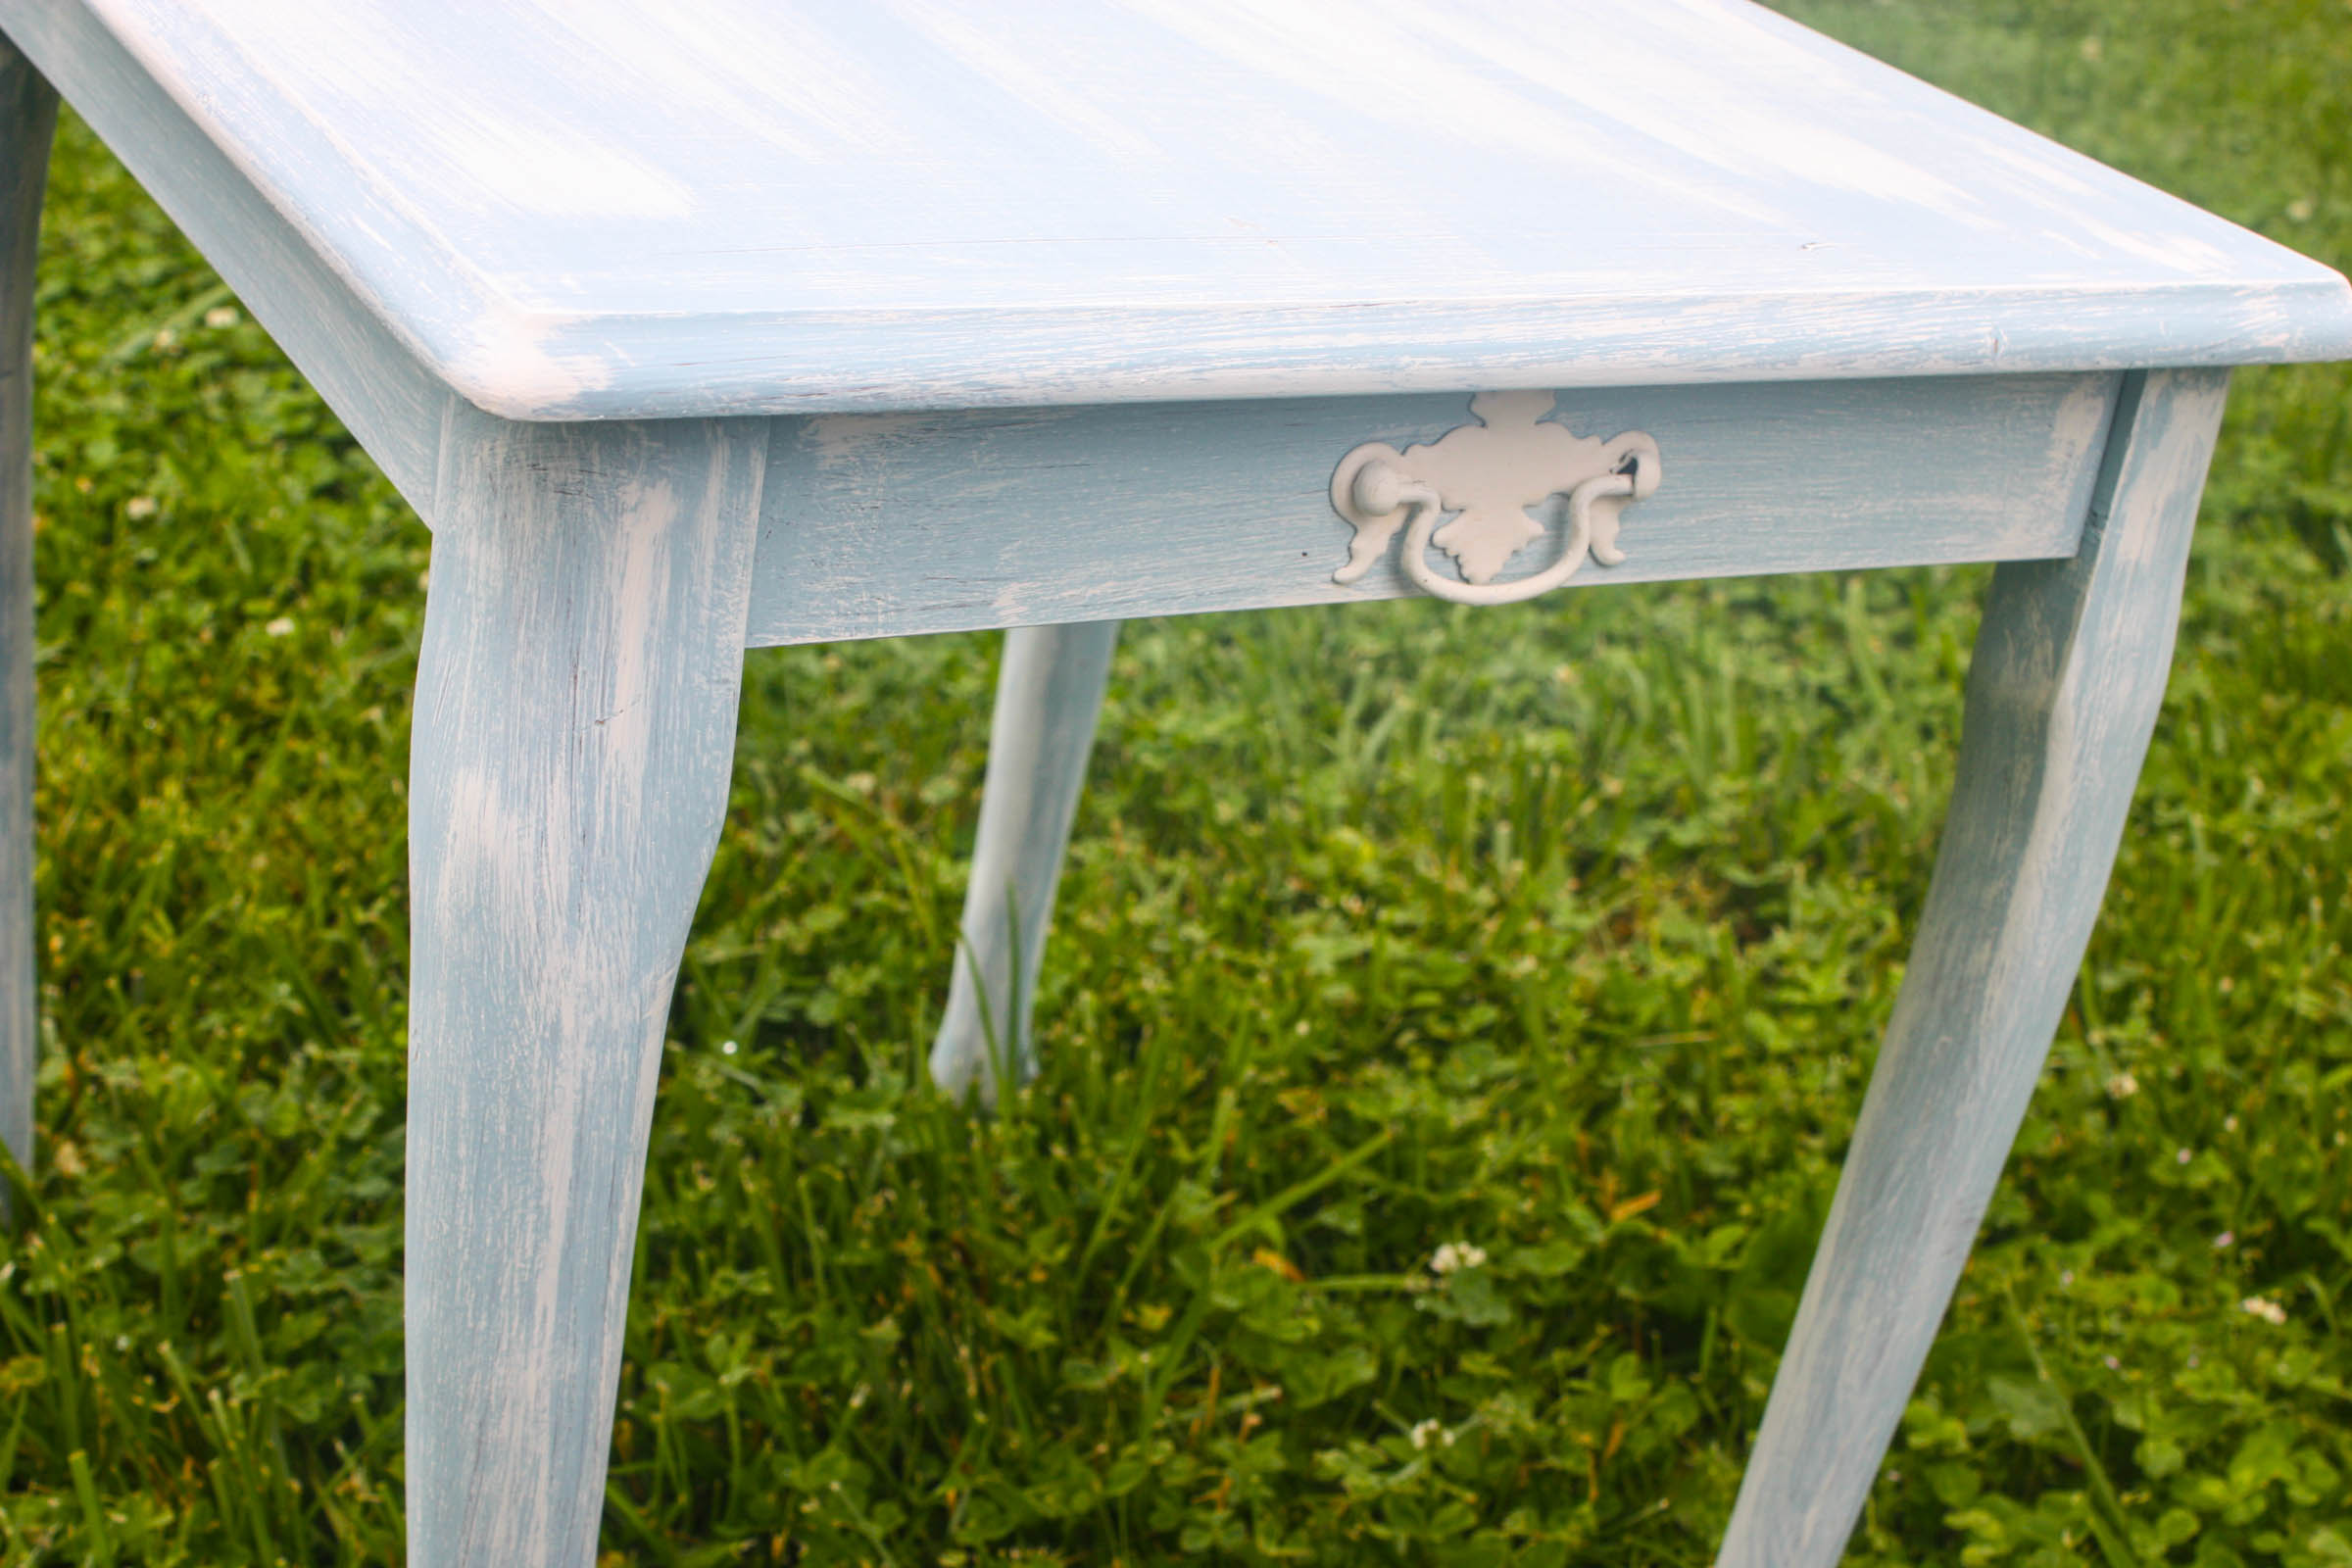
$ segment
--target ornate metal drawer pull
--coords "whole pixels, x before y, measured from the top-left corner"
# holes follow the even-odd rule
[[[1616,543],[1622,507],[1655,493],[1663,473],[1657,443],[1643,432],[1625,432],[1606,442],[1577,435],[1547,418],[1555,401],[1549,392],[1479,393],[1470,403],[1479,423],[1458,426],[1436,441],[1398,450],[1382,443],[1366,443],[1348,453],[1332,475],[1333,508],[1355,528],[1348,562],[1332,574],[1338,583],[1355,582],[1380,558],[1410,511],[1401,565],[1408,578],[1432,595],[1467,605],[1496,605],[1533,598],[1571,578],[1588,557],[1608,567],[1625,560]],[[1492,579],[1520,549],[1548,531],[1528,510],[1562,494],[1567,497],[1568,530],[1560,554],[1549,566],[1529,576],[1498,584]],[[1427,551],[1433,543],[1455,559],[1462,581],[1441,575],[1428,564]]]

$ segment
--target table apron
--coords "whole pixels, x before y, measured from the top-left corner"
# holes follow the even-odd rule
[[[816,416],[774,420],[747,642],[755,646],[1228,610],[1347,603],[1414,595],[1395,546],[1356,583],[1333,582],[1352,532],[1328,499],[1334,464],[1361,442],[1431,442],[1469,418],[1465,394],[1417,395]],[[1553,416],[1580,437],[1644,431],[1658,442],[1666,480],[1656,495],[1625,511],[1619,566],[1587,564],[1568,586],[1845,568],[2071,557],[2079,541],[2121,378],[2105,372],[1591,389],[1562,392]],[[1509,578],[1540,568],[1549,540],[1538,540],[1509,564]]]

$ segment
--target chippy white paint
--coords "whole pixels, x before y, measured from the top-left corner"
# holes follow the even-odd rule
[[[1295,605],[1343,604],[1421,593],[1393,547],[1349,584],[1333,580],[1349,526],[1333,514],[1332,456],[1373,436],[1392,449],[1439,441],[1462,423],[1463,399],[1452,394],[1045,410],[964,411],[778,420],[755,580],[750,641],[763,644]],[[1568,430],[1644,431],[1674,455],[1674,478],[1634,513],[1640,547],[1606,573],[1579,573],[1565,587],[1830,568],[2064,556],[2075,549],[2117,378],[2087,374],[1578,391],[1561,394],[1551,425]],[[1803,483],[1790,482],[1791,453],[1803,453]]]
[[[976,29],[965,8],[929,2],[808,8],[752,0],[0,0],[0,24],[70,89],[95,33],[151,80],[409,357],[477,406],[514,418],[633,417],[2094,369],[2322,357],[2352,351],[2352,293],[2334,273],[1738,0],[1404,1],[1335,15],[1317,0],[999,8]],[[164,189],[182,214],[203,198]]]
[[[441,439],[435,542],[412,752],[411,829],[413,961],[407,1234],[409,1541],[417,1565],[586,1564],[594,1556],[645,1149],[672,982],[726,800],[766,432],[759,421],[553,426],[513,425],[459,407]]]
[[[1588,555],[1607,567],[1625,560],[1615,544],[1623,506],[1655,493],[1663,472],[1656,441],[1632,430],[1608,440],[1574,436],[1565,426],[1547,419],[1555,399],[1547,392],[1497,392],[1477,395],[1469,407],[1478,423],[1458,426],[1436,441],[1398,450],[1383,442],[1364,443],[1343,457],[1330,481],[1331,506],[1356,530],[1346,563],[1332,573],[1335,583],[1355,583],[1382,557],[1407,512],[1413,516],[1401,564],[1408,578],[1432,594],[1463,603],[1497,604],[1535,597],[1571,577]],[[1513,555],[1547,531],[1530,511],[1559,495],[1568,497],[1568,538],[1552,566],[1501,587],[1488,587]],[[1460,567],[1459,583],[1438,577],[1424,559],[1431,544],[1446,550]]]
[[[1645,431],[1654,443],[1569,485],[1568,560],[1613,551],[1613,506],[1676,460],[1612,580],[2001,560],[1979,646],[1957,797],[1911,966],[1722,1560],[1822,1568],[1838,1556],[2001,1165],[2093,917],[2163,685],[2189,524],[2223,392],[2216,366],[2352,354],[2352,293],[2338,275],[1734,0],[1395,0],[1338,38],[1315,0],[1010,9],[983,29],[930,0],[805,10],[754,0],[0,0],[0,25],[187,228],[438,532],[419,673],[413,761],[408,1476],[412,1562],[581,1568],[594,1557],[648,1125],[672,981],[725,802],[744,646],[1009,624],[998,718],[959,959],[932,1065],[956,1090],[1028,1068],[1037,968],[1119,616],[1519,587],[1436,577],[1416,535],[1491,576],[1533,526],[1526,455],[1576,430]],[[0,1129],[22,1155],[30,1101],[30,668],[24,329],[48,95],[13,54],[0,55]],[[1424,487],[1401,562],[1378,550],[1336,583],[1331,455],[1370,439],[1403,477],[1346,504]],[[1484,387],[1530,427],[1461,472],[1402,473],[1415,451],[1468,451],[1460,395]],[[1397,83],[1458,85],[1443,114]]]
[[[58,97],[22,54],[0,37],[0,1142],[25,1171],[33,1166],[33,1098],[37,1046],[36,930],[33,906],[33,791],[35,759],[31,404],[31,359],[36,237]],[[0,1186],[0,1217],[9,1211],[8,1192]]]
[[[1841,1554],[1960,1273],[2063,1010],[2093,925],[2167,682],[2189,542],[2226,392],[2226,371],[2166,372],[2130,378],[2080,551],[2070,561],[2007,564],[1996,573],[1974,656],[1955,791],[1909,965],[1720,1556],[1718,1568],[1829,1568]]]
[[[1087,765],[1119,623],[1105,622],[1014,628],[1004,640],[982,808],[947,1008],[930,1056],[930,1073],[941,1088],[956,1095],[976,1087],[983,1103],[994,1105],[1002,1078],[1024,1081],[1037,1070],[1032,1024],[1034,998],[1061,864]]]
[[[0,0],[0,26],[24,49],[200,248],[274,339],[325,397],[404,496],[431,521],[433,467],[445,407],[456,398],[360,300],[326,258],[290,224],[157,81],[84,11],[74,4],[37,8],[29,17],[7,16]]]

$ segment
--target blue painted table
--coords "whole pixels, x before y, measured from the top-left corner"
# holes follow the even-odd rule
[[[1588,582],[1994,560],[1953,801],[1922,927],[1720,1560],[1812,1568],[1838,1556],[1969,1248],[2082,957],[2164,686],[2187,545],[2230,366],[2352,355],[2352,295],[2336,274],[1735,0],[1543,0],[1342,8],[1299,0],[1102,0],[966,11],[921,0],[0,0],[0,1116],[21,1159],[31,1154],[29,348],[32,256],[55,84],[181,222],[436,531],[413,747],[408,1482],[414,1562],[586,1565],[597,1535],[641,1175],[671,984],[725,802],[745,647],[974,627],[1010,627],[965,936],[933,1070],[983,1095],[1027,1060],[1027,1001],[1118,618],[1432,593],[1477,601]]]

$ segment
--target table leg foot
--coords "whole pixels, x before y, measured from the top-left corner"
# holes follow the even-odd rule
[[[2164,691],[2193,521],[2226,392],[2226,371],[2184,371],[2127,376],[2088,525],[2073,560],[2002,564],[1993,582],[1974,658],[1955,791],[1915,947],[1718,1562],[1722,1568],[1826,1568],[1840,1557],[1954,1288],[2080,967]]]
[[[418,673],[410,804],[413,945],[406,1253],[408,1561],[420,1568],[586,1568],[597,1544],[644,1158],[673,980],[727,800],[765,432],[760,420],[520,426],[457,409],[443,437],[427,616]]]
[[[36,942],[32,890],[34,856],[32,803],[35,761],[33,553],[31,521],[31,355],[37,232],[57,105],[56,93],[13,44],[0,37],[0,1140],[23,1168],[31,1169],[37,1035]],[[8,1211],[8,1192],[0,1186],[0,1216]]]
[[[984,1104],[995,1102],[1000,1065],[1019,1081],[1035,1074],[1032,1004],[1063,857],[1090,754],[1119,622],[1014,628],[1006,634],[992,731],[981,816],[947,1009],[930,1056],[931,1075],[943,1090],[959,1095],[976,1085]]]

